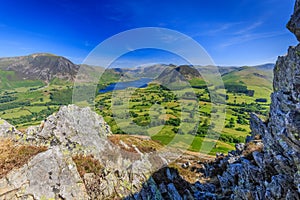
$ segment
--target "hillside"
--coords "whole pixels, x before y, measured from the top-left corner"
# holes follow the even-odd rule
[[[248,90],[253,90],[254,92],[254,97],[257,98],[266,98],[269,102],[270,98],[269,98],[272,91],[273,69],[274,68],[256,67],[242,67],[235,70],[233,71],[223,75],[222,78],[224,82],[225,86],[236,86],[234,87],[241,86],[246,86]]]
[[[193,79],[202,79],[202,78],[198,70],[191,66],[183,65],[181,66],[171,66],[165,67],[165,68],[162,72],[155,80],[156,81],[165,86],[175,85],[179,86],[178,85],[182,84],[184,85],[188,83],[188,81],[192,80]]]
[[[232,83],[243,84],[248,86],[252,86],[265,87],[271,90],[272,86],[273,73],[273,69],[264,69],[253,67],[242,67],[231,72],[227,73],[222,76],[222,78],[225,84],[228,83]]]
[[[70,80],[74,80],[76,74],[80,66],[74,64],[67,59],[63,57],[50,54],[40,53],[42,54],[34,54],[27,56],[16,57],[4,58],[0,58],[0,69],[4,71],[13,71],[15,75],[11,78],[18,79],[41,80],[47,82],[51,81],[52,79],[57,78],[72,81]]]

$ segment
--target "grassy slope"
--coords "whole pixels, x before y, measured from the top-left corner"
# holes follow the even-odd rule
[[[249,90],[255,90],[254,97],[255,98],[266,98],[270,101],[270,95],[272,91],[273,70],[259,70],[255,68],[251,67],[244,67],[243,70],[230,72],[222,77],[225,84],[236,83],[243,84],[247,86]]]
[[[14,71],[6,71],[0,70],[0,90],[7,90],[20,88],[33,87],[40,87],[45,85],[42,81],[38,80],[20,80],[16,75]]]

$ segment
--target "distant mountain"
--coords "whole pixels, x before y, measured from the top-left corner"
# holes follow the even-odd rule
[[[275,66],[276,65],[272,63],[268,63],[266,64],[254,66],[254,68],[261,70],[273,70]]]
[[[158,64],[154,65],[141,67],[131,68],[111,68],[118,72],[124,74],[122,75],[130,77],[135,78],[139,78],[144,77],[151,78],[153,79],[158,77],[169,65],[162,64]]]
[[[57,56],[52,54],[40,53],[42,54],[32,54],[27,56],[0,58],[0,69],[4,71],[14,71],[19,79],[41,80],[49,83],[52,79],[57,78],[72,81],[75,77],[80,66],[75,64],[69,60],[61,56]]]
[[[223,75],[229,73],[233,71],[235,71],[239,69],[239,67],[227,67],[219,66],[218,68],[221,75]]]
[[[143,67],[131,68],[113,68],[120,73],[126,74],[130,77],[131,76],[136,78],[139,77],[156,78],[163,75],[161,75],[164,71],[164,75],[166,73],[165,70],[170,70],[169,66],[170,67],[174,67],[172,68],[186,66],[192,67],[188,65],[175,66],[177,65],[168,64],[170,65],[162,64],[157,64],[155,65],[147,66]],[[223,76],[224,75],[234,71],[239,71],[244,69],[244,67],[236,66],[217,66],[221,75]],[[250,66],[258,70],[265,70],[270,71],[268,70],[273,70],[275,64],[267,63],[269,64],[265,64],[254,66]],[[192,66],[196,69],[201,73],[201,72],[205,73],[206,70],[210,70],[210,66]]]
[[[160,82],[166,83],[175,82],[182,82],[193,79],[201,79],[201,73],[206,73],[206,71],[211,69],[210,67],[182,65],[180,66],[160,64],[149,66],[133,68],[115,68],[107,69],[86,65],[76,65],[66,58],[48,53],[38,53],[26,56],[2,58],[0,58],[0,83],[2,83],[2,88],[11,88],[22,86],[23,82],[27,80],[39,80],[47,83],[56,78],[68,81],[72,81],[76,78],[83,81],[92,79],[94,80],[99,79],[99,73],[104,72],[99,82],[104,84],[118,81],[119,79],[130,80],[145,77],[155,79]],[[230,67],[218,66],[219,71],[222,76],[225,83],[239,82],[248,85],[257,86],[262,85],[271,90],[272,88],[272,71],[274,67],[274,64],[266,64],[250,67],[238,67],[232,66]],[[80,69],[80,76],[75,77]]]
[[[178,66],[174,66],[170,65],[172,66],[165,67],[164,71],[156,78],[156,81],[166,84],[178,82],[185,82],[194,78],[201,78],[201,76],[198,70],[191,66],[186,65]]]

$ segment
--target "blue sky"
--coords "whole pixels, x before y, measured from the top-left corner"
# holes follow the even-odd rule
[[[88,54],[102,41],[120,32],[139,27],[161,27],[176,30],[191,37],[202,45],[217,65],[253,65],[271,62],[275,62],[277,56],[286,54],[287,47],[297,44],[295,37],[284,27],[293,11],[294,0],[188,0],[180,1],[174,0],[170,1],[156,0],[118,0],[100,1],[90,0],[81,1],[71,0],[43,0],[39,1],[29,0],[2,0],[0,10],[0,57],[25,55],[38,52],[47,52],[65,56],[76,63],[81,63]],[[172,54],[161,51],[151,50],[135,52],[121,58],[126,65],[126,61],[135,59],[142,63],[180,63],[180,59],[175,58]]]

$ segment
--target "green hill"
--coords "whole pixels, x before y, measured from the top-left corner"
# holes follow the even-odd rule
[[[222,76],[225,86],[226,88],[226,85],[241,85],[245,86],[250,90],[254,90],[254,97],[257,98],[265,98],[270,99],[270,95],[272,91],[273,69],[271,68],[267,69],[263,69],[254,67],[243,67],[236,70],[228,73]]]

